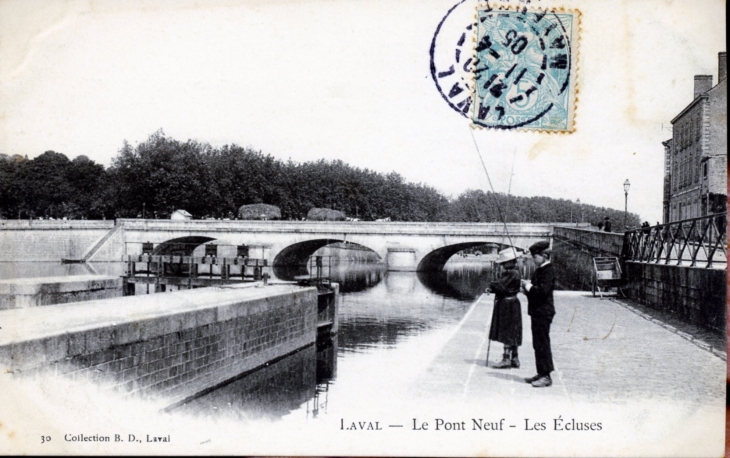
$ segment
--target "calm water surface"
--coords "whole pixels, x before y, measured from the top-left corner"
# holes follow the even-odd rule
[[[278,420],[286,417],[314,419],[337,412],[357,410],[357,399],[376,402],[381,393],[410,382],[417,369],[412,363],[421,357],[421,349],[430,341],[451,331],[463,317],[471,305],[485,290],[492,272],[480,265],[459,266],[436,274],[404,272],[386,272],[382,265],[349,265],[339,266],[333,273],[333,280],[340,283],[342,295],[339,334],[330,342],[321,342],[187,403],[175,410],[198,415],[253,420]]]

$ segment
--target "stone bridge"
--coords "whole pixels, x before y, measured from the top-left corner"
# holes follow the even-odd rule
[[[325,222],[303,221],[257,221],[159,220],[119,219],[113,236],[106,243],[123,247],[122,253],[100,245],[98,251],[107,253],[100,257],[93,253],[88,260],[104,260],[115,251],[122,255],[142,253],[142,243],[149,242],[155,243],[155,253],[164,253],[174,246],[184,246],[187,254],[192,254],[196,247],[211,241],[221,245],[246,245],[253,248],[261,248],[274,267],[306,265],[308,258],[318,249],[337,242],[351,243],[373,250],[387,265],[389,270],[414,271],[440,270],[452,255],[464,249],[484,244],[499,246],[514,246],[526,250],[532,243],[551,237],[554,223],[511,223],[507,225],[509,237],[505,235],[504,225],[500,223],[423,223],[401,222]]]

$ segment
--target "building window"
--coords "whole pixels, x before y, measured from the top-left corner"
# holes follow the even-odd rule
[[[701,135],[701,120],[699,116],[697,117],[697,121],[695,129],[696,130],[695,135],[696,140],[699,140]]]
[[[685,130],[684,128],[684,124],[683,124],[681,125],[680,126],[680,130],[679,134],[680,140],[680,149],[683,149],[685,145],[684,144],[684,134]]]
[[[695,147],[695,162],[693,165],[694,170],[695,182],[698,182],[700,177],[700,172],[701,164],[699,151],[697,147]]]
[[[702,167],[703,169],[703,177],[706,178],[708,173],[708,163],[706,162],[704,162]]]
[[[677,168],[679,169],[679,178],[677,181],[677,188],[681,188],[684,183],[684,164],[680,162],[681,163],[677,164]]]
[[[680,123],[677,127],[677,138],[678,150],[681,150],[683,146],[682,137],[682,129],[683,127]]]

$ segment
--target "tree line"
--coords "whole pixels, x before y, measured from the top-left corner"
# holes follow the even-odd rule
[[[397,173],[384,174],[351,166],[339,160],[322,160],[301,163],[277,160],[270,155],[234,144],[218,148],[191,140],[184,142],[173,139],[158,131],[136,147],[125,142],[108,169],[85,156],[79,156],[72,160],[60,153],[48,151],[31,160],[18,155],[11,156],[0,154],[0,218],[9,219],[47,218],[90,219],[135,218],[168,218],[175,209],[185,209],[196,218],[234,218],[240,205],[262,203],[279,206],[283,219],[303,219],[312,207],[331,208],[365,221],[386,218],[397,221],[488,222],[500,221],[500,212],[507,222],[586,222],[596,224],[608,215],[615,223],[623,221],[623,211],[545,197],[521,197],[470,189],[451,200],[429,185],[410,183]],[[629,225],[638,226],[640,221],[637,215],[629,214]]]

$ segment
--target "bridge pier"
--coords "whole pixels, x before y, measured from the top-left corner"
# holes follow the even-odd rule
[[[399,247],[397,248],[388,248],[386,256],[386,265],[388,271],[394,271],[415,272],[417,268],[416,250],[412,248],[403,248]]]

